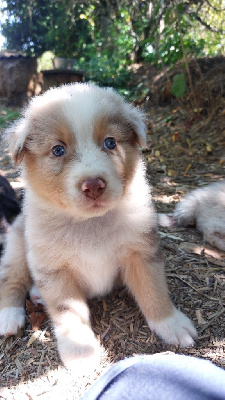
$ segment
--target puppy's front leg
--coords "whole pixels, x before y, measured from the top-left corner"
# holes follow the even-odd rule
[[[19,329],[25,324],[25,311],[24,307],[26,294],[31,284],[31,279],[27,264],[25,249],[24,226],[22,213],[16,219],[13,224],[10,231],[7,235],[6,249],[5,250],[1,261],[0,272],[0,335],[4,335],[6,336],[16,334]]]
[[[68,369],[72,369],[76,373],[81,374],[85,374],[90,370],[95,368],[98,364],[100,357],[100,346],[91,328],[89,315],[89,311],[83,291],[73,273],[67,267],[46,274],[45,270],[39,269],[36,284],[45,303],[48,311],[54,323],[55,333],[57,339],[58,349],[61,359],[64,364]]]
[[[152,253],[146,251],[142,253],[136,251],[132,252],[126,260],[123,272],[123,278],[126,284],[129,288],[134,296],[144,315],[151,330],[155,331],[163,340],[169,344],[178,345],[185,347],[193,345],[193,338],[198,335],[191,321],[181,312],[175,308],[170,299],[168,293],[164,270],[164,263],[161,255],[159,249],[152,249]]]

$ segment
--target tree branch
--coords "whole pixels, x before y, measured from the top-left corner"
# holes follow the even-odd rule
[[[217,12],[221,12],[225,11],[225,8],[219,9],[212,5],[209,0],[205,0],[209,7],[213,9],[213,10]]]
[[[195,13],[191,13],[190,15],[191,15],[199,22],[204,26],[210,31],[214,33],[216,33],[225,34],[225,31],[222,29],[216,29],[207,23],[203,20],[202,20],[200,16]]]

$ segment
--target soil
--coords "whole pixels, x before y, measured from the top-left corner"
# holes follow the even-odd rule
[[[194,228],[174,228],[169,229],[159,228],[162,248],[165,257],[166,271],[169,289],[174,303],[193,320],[199,335],[193,348],[185,349],[165,345],[149,329],[136,304],[125,288],[115,291],[103,299],[95,299],[90,302],[93,328],[101,343],[102,349],[102,363],[91,376],[76,380],[60,363],[50,320],[46,319],[35,328],[30,316],[36,310],[31,310],[27,306],[27,316],[25,329],[16,337],[0,339],[0,398],[7,399],[78,399],[98,377],[104,373],[113,363],[128,356],[168,351],[208,359],[225,369],[225,339],[224,330],[225,308],[225,254],[204,242],[201,234]],[[146,92],[139,106],[145,110],[148,127],[148,149],[142,151],[147,163],[147,176],[153,188],[153,198],[158,212],[168,213],[172,211],[176,202],[189,190],[220,180],[225,177],[225,80],[218,85],[217,63],[207,63],[211,65],[202,75],[210,73],[211,81],[207,81],[207,91],[214,94],[210,102],[200,103],[199,112],[193,111],[188,96],[185,101],[178,101],[170,94],[163,106],[159,95],[157,101]],[[16,189],[19,196],[23,182],[11,163],[7,148],[2,145],[0,153],[0,173],[7,177]],[[147,89],[154,81],[148,66],[142,66],[136,72],[133,83],[143,80]],[[44,311],[39,309],[40,316]],[[204,85],[204,78],[200,85]]]

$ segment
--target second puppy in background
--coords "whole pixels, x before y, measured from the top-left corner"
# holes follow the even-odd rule
[[[198,230],[203,233],[204,240],[214,246],[223,251],[225,251],[225,180],[222,181],[208,185],[208,186],[196,189],[186,194],[180,202],[176,204],[174,212],[169,215],[159,214],[159,222],[161,226],[186,226],[195,224]]]
[[[6,178],[0,175],[0,247],[5,244],[6,233],[9,231],[12,220],[20,213],[20,207],[17,199],[16,194],[12,187]]]

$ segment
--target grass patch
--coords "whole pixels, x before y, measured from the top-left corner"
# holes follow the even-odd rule
[[[9,124],[20,116],[20,114],[19,112],[15,110],[9,109],[3,108],[5,109],[0,110],[0,129],[5,129]]]

